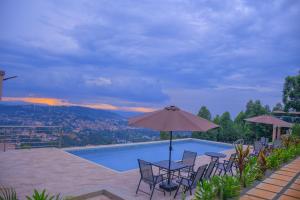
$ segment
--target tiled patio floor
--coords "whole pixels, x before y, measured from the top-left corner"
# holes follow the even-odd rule
[[[20,199],[24,199],[25,195],[31,194],[34,188],[41,190],[46,189],[52,194],[60,193],[64,196],[75,196],[93,192],[105,189],[127,200],[131,200],[135,199],[142,200],[148,200],[149,196],[142,193],[134,194],[140,177],[138,169],[122,173],[119,173],[90,162],[59,149],[51,148],[45,149],[16,150],[5,152],[0,152],[0,185],[11,186],[15,188]],[[162,200],[173,199],[174,191],[171,197],[167,193],[164,198],[163,192],[155,191],[153,198],[153,200]],[[210,158],[206,156],[199,156],[196,161],[196,167],[210,162]],[[146,191],[150,190],[148,185],[143,185],[142,188]],[[228,156],[235,150],[230,150],[225,152]],[[177,199],[181,199],[181,195],[178,195]],[[122,163],[122,158],[120,158],[120,163]]]
[[[254,188],[248,191],[244,196],[239,199],[241,200],[247,200],[266,199],[271,200],[275,199],[284,200],[300,200],[300,159],[299,157],[291,163],[283,167],[279,170],[275,172],[268,178]]]

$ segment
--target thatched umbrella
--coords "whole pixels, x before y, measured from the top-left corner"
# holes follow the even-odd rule
[[[170,132],[169,153],[169,163],[168,178],[167,187],[172,188],[170,178],[170,173],[172,150],[172,131],[198,131],[205,132],[211,129],[219,127],[217,125],[207,120],[182,110],[175,106],[170,106],[160,110],[159,110],[136,117],[129,119],[129,125],[140,127],[153,129],[159,131],[166,131]]]

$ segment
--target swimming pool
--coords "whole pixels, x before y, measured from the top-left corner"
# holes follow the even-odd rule
[[[162,142],[154,142],[142,144],[138,144],[122,145],[107,147],[90,148],[73,150],[67,150],[67,152],[85,159],[115,170],[121,172],[137,168],[138,167],[137,158],[152,162],[168,159],[168,153],[169,141],[164,141]],[[229,144],[217,143],[213,142],[194,139],[189,139],[187,140],[173,141],[172,160],[180,160],[182,157],[183,151],[186,150],[197,152],[198,155],[202,155],[206,152],[210,151],[214,152],[218,152],[234,148]]]

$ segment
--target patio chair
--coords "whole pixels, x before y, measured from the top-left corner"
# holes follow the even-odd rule
[[[236,147],[238,145],[242,144],[243,146],[244,142],[244,139],[239,139],[234,142],[233,143],[234,147]]]
[[[254,149],[252,153],[249,155],[254,156],[258,156],[259,152],[263,149],[263,143],[262,145],[261,141],[255,141],[254,144]]]
[[[234,165],[236,157],[236,153],[232,153],[229,159],[230,160],[224,160],[224,162],[223,163],[219,163],[217,166],[214,174],[216,174],[217,171],[219,171],[219,174],[220,176],[223,171],[225,176],[228,172],[230,172],[232,176],[233,174],[232,167],[233,169]]]
[[[276,149],[283,147],[282,146],[282,141],[279,139],[275,139],[277,140],[274,140],[273,144],[273,148]]]
[[[163,192],[165,196],[165,191],[155,187],[155,186],[164,180],[162,175],[154,175],[151,163],[145,161],[140,159],[138,159],[139,167],[141,176],[139,182],[136,192],[136,194],[140,191],[146,194],[150,195],[150,200],[151,200],[155,189]],[[149,185],[151,193],[148,193],[140,189],[140,185],[142,181]]]
[[[176,192],[174,196],[174,200],[175,199],[179,190],[182,185],[183,187],[183,191],[185,194],[188,190],[190,191],[190,195],[192,195],[192,191],[195,187],[196,188],[198,182],[201,181],[203,176],[204,176],[206,168],[207,168],[207,163],[206,165],[200,166],[196,172],[196,173],[191,176],[190,178],[182,177],[181,177],[180,181],[177,181],[179,184],[177,188]]]
[[[206,171],[205,172],[204,177],[203,175],[203,179],[207,179],[206,180],[210,179],[212,174],[213,174],[214,169],[216,166],[218,162],[218,160],[216,159],[212,161],[211,161],[208,166]]]
[[[186,172],[188,175],[189,176],[192,171],[193,173],[193,170],[195,163],[197,155],[197,153],[195,152],[187,151],[185,150],[183,154],[182,160],[178,162],[186,165],[187,165],[187,167],[180,170],[179,172],[179,176],[181,176],[181,172]]]
[[[263,146],[267,147],[269,142],[269,138],[263,137],[261,137],[260,142],[261,142]]]

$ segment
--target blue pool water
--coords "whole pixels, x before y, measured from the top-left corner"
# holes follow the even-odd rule
[[[152,162],[157,161],[164,160],[168,160],[168,148],[169,144],[166,140],[166,142],[151,143],[146,144],[128,145],[121,146],[115,147],[109,147],[103,148],[103,147],[87,149],[73,150],[68,150],[67,152],[96,163],[115,170],[118,171],[126,171],[132,169],[138,168],[137,158]],[[198,155],[202,155],[206,152],[218,152],[233,148],[233,146],[219,143],[213,143],[208,141],[192,140],[186,140],[182,141],[173,141],[172,160],[180,160],[185,149],[186,150],[193,151],[198,153]]]

